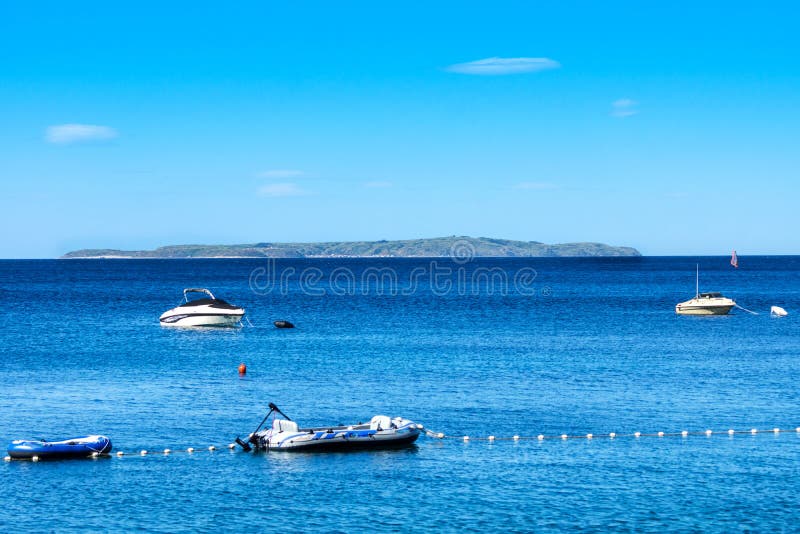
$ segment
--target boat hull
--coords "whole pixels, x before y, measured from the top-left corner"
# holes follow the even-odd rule
[[[238,326],[244,314],[213,314],[191,313],[178,313],[173,315],[165,315],[160,318],[160,325],[168,327],[231,327]]]
[[[727,315],[736,304],[734,300],[723,296],[717,293],[709,294],[704,293],[694,298],[677,304],[675,308],[676,314],[683,315],[697,315],[701,316],[716,315]]]
[[[18,440],[12,441],[7,450],[9,456],[14,459],[30,459],[37,457],[42,460],[53,459],[86,458],[91,457],[96,454],[103,455],[111,452],[112,446],[110,439],[104,436],[96,435],[51,442],[40,440]]]
[[[397,418],[387,423],[385,429],[375,425],[362,425],[343,427],[304,429],[291,428],[287,430],[271,429],[256,434],[251,441],[261,450],[282,450],[296,452],[333,452],[396,449],[411,447],[421,434],[422,426],[405,419]]]
[[[683,306],[679,304],[675,310],[678,315],[697,315],[701,316],[716,315],[727,315],[733,307],[733,305],[717,306]]]
[[[356,451],[379,450],[388,450],[408,448],[414,444],[419,436],[419,432],[405,436],[384,440],[352,440],[343,439],[319,440],[311,441],[293,446],[270,447],[269,450],[281,450],[295,452],[339,452]]]

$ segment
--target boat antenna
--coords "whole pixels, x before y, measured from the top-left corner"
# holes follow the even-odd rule
[[[694,298],[699,298],[699,263],[697,263],[696,266],[696,297]]]

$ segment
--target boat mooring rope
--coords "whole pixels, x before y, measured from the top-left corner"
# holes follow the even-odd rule
[[[762,429],[752,428],[748,430],[740,430],[730,429],[722,431],[716,431],[709,429],[702,431],[693,431],[683,430],[678,432],[672,431],[620,433],[615,432],[596,434],[591,433],[583,434],[549,434],[501,436],[490,435],[486,436],[450,435],[426,429],[423,430],[426,436],[440,440],[455,440],[467,443],[474,441],[481,441],[491,443],[498,441],[509,441],[516,442],[520,441],[571,440],[583,440],[604,439],[611,440],[629,438],[656,438],[703,436],[709,438],[715,435],[720,435],[724,436],[769,434],[778,435],[782,433],[793,432],[800,436],[800,426],[793,429],[775,427],[770,429]],[[92,453],[90,458],[113,457],[119,458],[132,457],[165,457],[184,454],[189,455],[204,453],[213,453],[217,451],[226,449],[232,453],[236,453],[236,443],[231,443],[222,447],[212,445],[205,448],[165,449],[155,450],[143,449],[136,451],[118,451],[108,454]],[[3,459],[8,463],[12,460],[11,456],[7,456]],[[36,462],[41,459],[35,456],[29,459]]]
[[[744,311],[751,314],[755,315],[759,315],[759,313],[749,310],[743,307],[738,304],[735,304],[735,307]]]

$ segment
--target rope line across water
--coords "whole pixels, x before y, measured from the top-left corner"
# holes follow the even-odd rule
[[[678,437],[724,435],[732,436],[737,435],[756,435],[762,433],[780,434],[782,432],[794,432],[800,435],[800,426],[790,429],[775,427],[770,429],[762,429],[752,428],[748,430],[740,430],[730,429],[723,431],[716,431],[709,429],[702,431],[687,431],[689,430],[666,432],[662,431],[656,432],[649,432],[617,433],[613,432],[598,434],[589,433],[585,434],[562,434],[558,435],[548,434],[540,434],[533,436],[527,435],[497,436],[492,435],[475,437],[467,435],[449,435],[439,432],[439,433],[426,429],[425,432],[427,436],[436,439],[443,439],[458,440],[466,442],[473,441],[519,441],[570,440],[581,439],[587,440],[596,439],[607,439],[653,437]]]
[[[499,441],[515,441],[576,440],[608,439],[612,440],[620,438],[677,437],[703,436],[710,437],[714,435],[732,436],[737,435],[779,434],[789,432],[793,432],[800,435],[800,426],[793,428],[778,428],[762,429],[752,428],[748,430],[740,430],[730,429],[723,431],[716,431],[709,429],[704,431],[650,432],[617,433],[613,432],[598,434],[589,433],[585,434],[539,434],[534,436],[526,435],[500,436],[491,435],[485,436],[451,435],[424,429],[425,435],[431,438],[442,440],[457,440],[465,442],[476,441],[494,442]],[[125,458],[123,457],[167,456],[185,454],[191,455],[205,452],[212,453],[216,451],[225,449],[235,453],[236,443],[231,443],[223,447],[211,446],[204,448],[167,449],[155,450],[142,449],[137,451],[118,451],[108,454],[93,453],[90,458],[109,457]],[[5,456],[4,459],[7,463],[13,459],[9,456]],[[31,460],[35,462],[40,460],[35,455]]]
[[[119,451],[103,454],[95,452],[86,458],[99,458],[118,457],[116,458],[131,457],[160,456],[163,457],[172,455],[187,454],[191,455],[205,452],[212,453],[221,449],[227,449],[231,452],[235,452],[235,442],[222,447],[218,447],[213,445],[206,448],[195,448],[191,447],[184,449],[172,449],[168,448],[157,450],[143,449],[135,451]],[[29,459],[35,462],[41,460],[37,455]],[[8,462],[12,460],[11,456],[7,456],[3,459]],[[27,460],[27,458],[22,458],[19,460]]]

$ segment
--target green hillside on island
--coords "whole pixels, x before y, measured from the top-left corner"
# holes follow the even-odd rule
[[[156,259],[207,258],[320,258],[343,257],[568,257],[629,256],[641,256],[635,248],[613,246],[600,243],[580,243],[546,244],[540,242],[451,236],[438,238],[386,241],[362,241],[306,243],[277,243],[265,242],[253,244],[229,245],[177,245],[160,247],[154,250],[128,251],[109,249],[86,249],[73,251],[63,255],[61,259],[104,258],[152,258]]]

